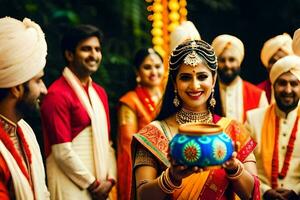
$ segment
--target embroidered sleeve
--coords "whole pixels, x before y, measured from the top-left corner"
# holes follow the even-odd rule
[[[136,147],[138,148],[137,149],[134,164],[134,168],[137,168],[139,166],[151,166],[157,169],[158,169],[158,162],[156,158],[148,151],[143,147],[140,145]]]

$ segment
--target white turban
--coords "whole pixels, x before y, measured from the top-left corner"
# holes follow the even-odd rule
[[[275,62],[275,63],[272,67],[269,75],[271,83],[274,84],[274,83],[278,77],[284,73],[289,72],[290,72],[298,78],[299,81],[300,79],[300,57],[295,55],[289,55],[282,58]]]
[[[233,50],[235,58],[239,61],[239,64],[241,64],[243,60],[244,56],[244,46],[241,40],[234,36],[228,35],[229,34],[224,34],[218,36],[213,40],[212,45],[214,49],[217,56],[219,56],[223,53],[225,49],[229,49]]]
[[[266,41],[263,46],[261,53],[261,60],[264,66],[267,67],[269,63],[269,61],[272,57],[279,49],[283,51],[289,55],[293,54],[292,45],[292,39],[289,34],[285,33],[281,34],[283,35],[279,35],[272,38]]]
[[[201,39],[200,35],[198,31],[194,25],[191,21],[187,21],[183,22],[178,26],[174,29],[170,35],[170,50],[172,51],[180,44],[189,39],[192,40],[199,40]]]
[[[47,47],[44,34],[39,25],[27,18],[24,18],[23,22],[9,17],[5,17],[0,19],[0,88],[9,88],[23,83],[29,80],[39,73],[45,66],[46,63]]]
[[[298,55],[299,57],[300,55],[300,28],[298,29],[294,32],[292,46],[294,53]]]

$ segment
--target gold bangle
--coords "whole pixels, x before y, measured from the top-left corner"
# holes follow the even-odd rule
[[[167,187],[163,181],[163,177],[165,172],[163,170],[162,174],[158,177],[158,185],[163,192],[168,194],[172,194],[174,191],[174,189],[170,189]]]
[[[231,180],[236,180],[240,178],[243,173],[244,169],[244,167],[242,163],[240,161],[238,164],[238,169],[236,173],[232,175],[228,175],[227,173],[227,178]]]
[[[167,168],[165,173],[164,176],[166,184],[169,188],[175,189],[179,189],[182,188],[182,184],[178,185],[180,186],[174,184],[170,178],[170,168]]]

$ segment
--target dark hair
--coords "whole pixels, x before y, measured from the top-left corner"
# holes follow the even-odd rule
[[[0,88],[0,101],[1,101],[6,98],[9,94],[10,88]]]
[[[101,31],[96,27],[91,25],[86,24],[82,24],[74,27],[69,27],[63,36],[61,42],[61,48],[63,55],[64,59],[65,58],[65,54],[64,56],[65,51],[69,51],[75,53],[75,50],[77,46],[81,41],[93,36],[95,36],[99,39],[99,43],[101,41],[102,35]]]
[[[188,40],[175,48],[171,54],[169,64],[169,75],[162,102],[161,109],[156,119],[158,120],[162,120],[174,114],[181,109],[182,104],[176,108],[173,103],[175,95],[174,90],[175,90],[174,85],[180,66],[183,62],[186,56],[187,56],[191,53],[195,52],[205,63],[212,73],[213,77],[215,75],[218,67],[217,62],[217,58],[213,49],[209,44],[202,40]],[[179,100],[181,98],[178,96]]]
[[[1,101],[6,98],[9,94],[11,88],[0,88],[0,101]],[[29,81],[25,81],[27,82],[23,83],[24,87],[24,91],[25,93],[29,92]]]
[[[143,49],[139,49],[136,53],[134,57],[133,63],[135,67],[136,70],[138,70],[141,64],[142,64],[146,57],[150,55],[150,54],[154,54],[158,55],[162,62],[163,58],[159,55],[160,54],[153,49],[151,48],[141,48]]]

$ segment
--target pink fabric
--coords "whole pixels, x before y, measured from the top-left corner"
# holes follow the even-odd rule
[[[91,121],[85,109],[79,100],[74,92],[67,83],[65,79],[61,77],[53,83],[50,87],[46,96],[43,101],[41,108],[42,120],[44,138],[45,152],[47,157],[51,150],[51,145],[63,143],[67,142],[71,142],[82,130],[88,126],[91,125]],[[109,116],[109,112],[108,101],[106,93],[102,87],[93,82],[93,86],[102,101],[106,111],[108,127],[110,131]]]

